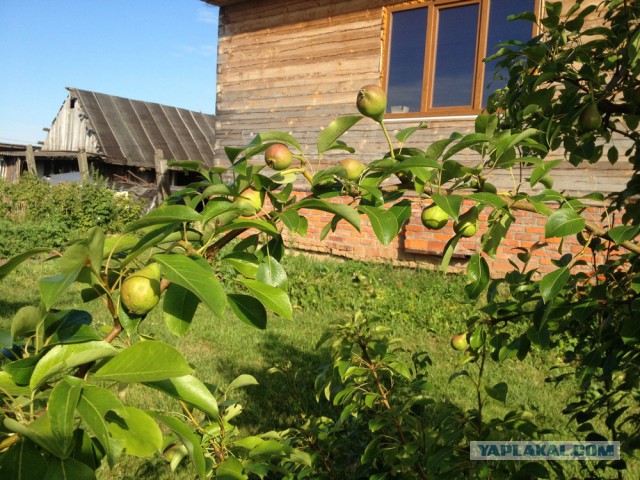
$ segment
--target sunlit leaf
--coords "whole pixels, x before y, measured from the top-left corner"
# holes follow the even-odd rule
[[[192,369],[179,351],[167,344],[157,341],[143,341],[132,345],[122,351],[99,369],[93,376],[97,379],[124,382],[146,382],[157,381],[192,374]]]

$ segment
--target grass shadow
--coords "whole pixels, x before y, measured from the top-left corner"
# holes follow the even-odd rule
[[[330,354],[327,348],[309,351],[292,344],[277,334],[266,332],[257,349],[267,367],[258,367],[240,362],[220,361],[220,371],[225,372],[225,379],[228,383],[241,374],[249,374],[256,378],[260,385],[243,388],[241,392],[232,392],[231,397],[236,398],[244,405],[244,411],[235,421],[236,425],[243,430],[247,429],[254,433],[285,429],[300,424],[304,415],[320,415],[327,412],[329,405],[324,402],[317,402],[315,397],[314,380],[323,367],[330,362]]]

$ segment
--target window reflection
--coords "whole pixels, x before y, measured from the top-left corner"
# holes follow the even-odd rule
[[[467,5],[439,10],[438,33],[436,52],[435,75],[432,104],[435,107],[442,107],[471,105],[474,79],[476,45],[478,26],[478,4]]]
[[[428,11],[427,7],[393,13],[391,32],[392,37],[389,62],[389,70],[387,91],[388,99],[388,111],[392,113],[405,113],[409,111],[420,111],[422,95],[426,37],[427,17]]]
[[[511,21],[507,21],[507,17],[514,14],[529,11],[533,11],[535,6],[535,0],[492,0],[490,6],[489,27],[486,57],[490,56],[498,51],[497,45],[502,42],[509,40],[518,40],[524,42],[528,41],[531,37],[532,31],[532,23],[523,20]],[[506,84],[506,78],[503,78],[506,72],[499,72],[497,65],[498,61],[494,60],[486,64],[485,69],[482,107],[486,106],[488,96],[492,92],[498,89],[503,88]]]

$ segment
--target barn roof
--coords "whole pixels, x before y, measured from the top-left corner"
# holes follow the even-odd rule
[[[70,97],[76,101],[87,118],[87,122],[96,138],[99,152],[107,161],[141,167],[154,168],[154,154],[156,149],[161,149],[165,158],[171,160],[199,160],[210,166],[214,164],[213,142],[214,136],[214,115],[148,102],[135,100],[68,87]]]

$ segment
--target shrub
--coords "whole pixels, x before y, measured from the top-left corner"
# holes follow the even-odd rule
[[[3,227],[0,233],[0,256],[5,258],[37,246],[47,246],[58,248],[96,226],[109,233],[121,232],[126,225],[140,216],[143,210],[143,203],[125,194],[116,192],[109,188],[104,180],[98,177],[86,184],[66,183],[52,185],[30,174],[26,174],[14,185],[0,180],[0,221]]]

